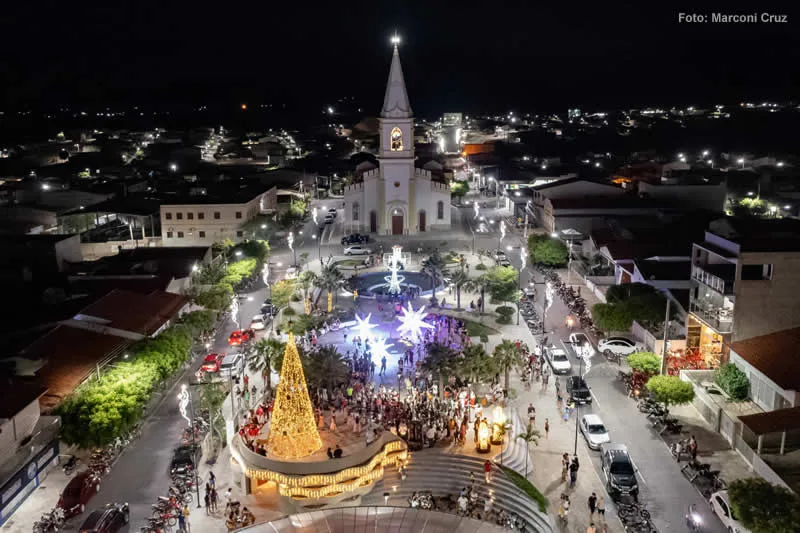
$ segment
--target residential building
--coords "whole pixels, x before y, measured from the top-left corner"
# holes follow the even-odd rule
[[[700,209],[720,213],[724,212],[727,190],[726,183],[702,183],[672,182],[666,179],[657,184],[642,182],[638,182],[638,195],[658,201],[665,201],[675,205],[679,205],[687,209]]]
[[[692,288],[690,294],[690,311],[687,321],[687,344],[689,348],[698,348],[712,365],[727,360],[727,345],[733,342],[800,326],[800,221],[791,219],[740,219],[729,217],[711,222],[703,242],[694,243],[692,253]]]
[[[37,384],[14,379],[1,384],[3,391],[3,401],[0,405],[0,525],[4,525],[22,502],[39,486],[46,476],[47,470],[57,463],[59,452],[59,444],[58,435],[60,427],[59,417],[41,416],[39,400],[48,390]]]
[[[620,187],[610,183],[593,181],[574,177],[573,178],[561,179],[533,187],[533,194],[531,207],[535,221],[538,225],[547,229],[551,232],[555,231],[555,221],[551,201],[550,213],[546,213],[546,204],[548,200],[573,199],[583,199],[601,197],[606,198],[624,195],[625,191]]]
[[[246,226],[267,210],[270,187],[258,184],[251,184],[229,191],[220,188],[215,192],[204,189],[199,190],[194,194],[177,199],[165,201],[160,208],[160,215],[163,247],[178,246],[182,247],[209,246],[216,242],[222,242],[228,239],[238,243],[248,237]]]
[[[450,211],[451,199],[449,185],[430,170],[416,167],[413,134],[413,118],[402,70],[397,46],[395,45],[380,119],[380,144],[377,169],[373,166],[362,173],[359,180],[345,187],[344,198],[345,210],[343,221],[351,231],[398,235],[413,235],[441,229],[449,229],[451,222]]]

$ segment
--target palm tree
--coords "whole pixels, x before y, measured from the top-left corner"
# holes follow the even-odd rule
[[[470,383],[477,383],[493,376],[497,373],[495,361],[486,351],[484,345],[475,343],[468,346],[463,350],[464,358],[459,360],[458,367],[459,372],[462,376],[467,378]]]
[[[251,371],[259,371],[266,385],[267,390],[271,390],[271,373],[273,368],[280,370],[276,365],[278,357],[282,355],[285,349],[285,343],[276,338],[262,338],[253,345],[253,354],[249,362],[249,367]]]
[[[439,281],[444,274],[444,260],[438,250],[435,250],[428,258],[423,261],[421,271],[432,278],[433,288],[432,294],[435,298],[436,289]]]
[[[485,292],[491,284],[489,279],[486,275],[482,275],[475,278],[471,278],[462,284],[462,287],[467,290],[474,292],[478,292],[480,296],[480,305],[479,310],[481,317],[481,321],[485,310]]]
[[[461,306],[460,302],[461,292],[462,286],[470,280],[470,277],[467,275],[462,267],[461,269],[455,271],[449,274],[450,278],[450,282],[454,285],[456,289],[457,299],[457,306],[456,310],[461,310]]]
[[[297,284],[303,291],[303,298],[304,304],[308,301],[309,291],[312,287],[320,285],[320,277],[315,273],[307,270],[297,277]]]
[[[427,356],[423,361],[421,366],[425,371],[429,372],[437,377],[439,386],[439,396],[442,397],[444,390],[444,377],[454,375],[458,366],[458,358],[456,353],[446,345],[439,343],[432,343],[427,350]]]
[[[504,373],[504,388],[507,394],[510,386],[510,372],[512,368],[519,365],[522,361],[522,353],[521,348],[509,340],[504,340],[501,344],[497,345],[494,350],[493,355],[498,368]]]
[[[538,445],[538,441],[542,434],[529,423],[527,427],[525,432],[518,434],[516,438],[525,441],[526,451],[525,473],[525,477],[527,480],[528,457],[530,452],[529,447],[531,443]]]
[[[307,365],[306,374],[307,380],[315,386],[320,387],[324,386],[328,391],[329,397],[333,397],[333,391],[336,386],[348,380],[350,373],[350,368],[344,356],[339,353],[335,346],[329,345],[319,347],[319,348],[307,358]]]
[[[318,278],[319,286],[327,291],[329,295],[328,298],[329,303],[328,312],[332,312],[331,295],[335,295],[338,289],[343,285],[345,280],[344,277],[335,265],[335,264],[329,261],[328,263],[324,265]]]

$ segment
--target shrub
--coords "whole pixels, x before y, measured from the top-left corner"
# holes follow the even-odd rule
[[[286,307],[283,311],[284,316],[295,316],[297,313],[294,309],[290,307]]]
[[[728,363],[721,366],[715,373],[715,383],[734,400],[744,400],[748,398],[750,385],[749,381],[745,373],[732,363]]]
[[[634,370],[651,375],[659,373],[661,368],[661,357],[655,353],[649,352],[636,352],[628,356],[627,361],[630,367]]]
[[[474,269],[477,270],[482,271],[487,269],[487,266],[482,263],[477,264],[479,265],[475,265]]]
[[[513,307],[507,306],[501,306],[496,309],[496,312],[499,314],[498,323],[504,324],[508,324],[511,322],[511,318],[516,311]]]
[[[545,513],[547,505],[547,500],[541,492],[527,479],[516,471],[506,466],[499,465],[500,467],[514,484],[518,486],[532,501],[536,503],[540,512]]]

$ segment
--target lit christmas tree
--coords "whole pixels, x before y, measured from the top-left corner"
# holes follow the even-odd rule
[[[281,458],[298,458],[310,455],[320,449],[322,444],[315,421],[314,413],[308,392],[304,373],[293,334],[289,333],[275,398],[268,440],[269,452]]]

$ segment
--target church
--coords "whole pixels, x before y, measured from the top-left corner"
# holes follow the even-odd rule
[[[413,114],[410,105],[400,61],[397,42],[395,42],[383,106],[379,120],[380,132],[378,167],[367,163],[368,169],[359,168],[361,172],[355,182],[345,187],[345,227],[354,232],[369,233],[384,235],[415,235],[450,228],[450,186],[426,169],[415,167]]]

